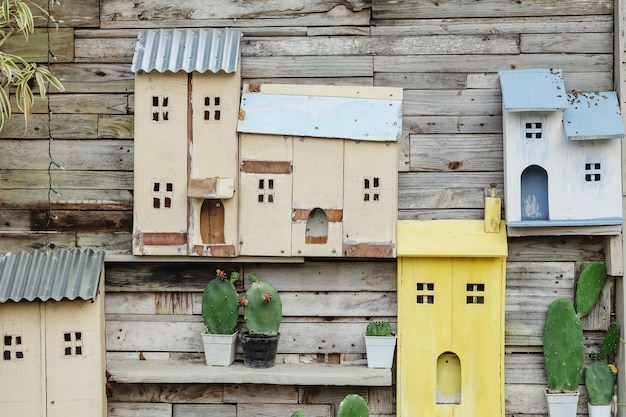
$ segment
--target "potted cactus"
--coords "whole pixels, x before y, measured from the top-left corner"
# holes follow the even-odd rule
[[[372,321],[367,325],[364,337],[365,341],[367,362],[369,368],[392,368],[396,342],[396,337],[392,332],[389,321]]]
[[[206,365],[228,366],[234,362],[236,342],[238,333],[235,328],[237,324],[239,307],[238,296],[234,283],[239,277],[238,272],[232,272],[228,278],[225,272],[219,269],[216,272],[216,278],[211,280],[204,288],[202,300],[202,315],[206,331],[202,335],[205,351]]]
[[[241,331],[240,338],[243,351],[244,365],[251,368],[268,368],[274,366],[279,338],[280,338],[279,327],[282,320],[282,304],[279,294],[270,284],[260,281],[256,273],[251,273],[248,277],[252,285],[247,289],[245,297],[241,297],[239,302],[244,308],[245,331]]]
[[[620,329],[618,323],[612,323],[606,331],[604,340],[597,354],[592,352],[590,355],[592,363],[585,368],[585,383],[589,398],[588,411],[590,417],[607,417],[611,416],[611,408],[614,392],[616,367],[606,361],[608,356],[616,346],[620,336]]]
[[[606,281],[606,266],[600,262],[590,262],[580,274],[576,291],[575,307],[569,299],[558,299],[553,301],[548,308],[543,336],[543,348],[548,388],[545,393],[548,405],[548,410],[551,417],[561,417],[576,416],[579,392],[578,388],[582,375],[584,350],[583,339],[583,332],[580,319],[589,313],[597,301]]]

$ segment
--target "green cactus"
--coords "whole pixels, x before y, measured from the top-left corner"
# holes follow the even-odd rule
[[[605,405],[611,403],[614,393],[615,376],[607,363],[602,361],[596,361],[586,367],[585,374],[585,381],[590,403],[593,405]]]
[[[367,404],[364,399],[360,396],[356,394],[352,394],[346,396],[342,401],[339,406],[337,413],[337,417],[369,417],[369,409]]]
[[[604,361],[608,356],[615,348],[619,339],[620,335],[620,326],[616,323],[611,323],[607,329],[605,333],[605,337],[598,353],[590,355],[592,360],[596,361]]]
[[[300,411],[294,411],[296,412],[292,413],[291,417],[304,417],[304,414]]]
[[[217,278],[211,280],[205,287],[202,300],[202,313],[205,326],[208,334],[233,334],[238,321],[239,296],[233,283],[239,278],[239,274],[233,271],[228,279],[223,271],[218,269],[216,274]]]
[[[607,279],[607,270],[605,264],[597,261],[595,261],[590,263],[584,268],[579,277],[576,292],[576,311],[579,317],[584,317],[589,313],[596,303],[601,293]]]
[[[279,294],[270,284],[259,281],[258,276],[254,273],[250,273],[249,278],[252,283],[246,292],[246,296],[239,301],[244,307],[244,316],[247,331],[252,335],[258,334],[259,335],[274,336],[278,334],[279,327],[282,321],[282,303]]]
[[[555,392],[576,391],[581,379],[584,353],[582,325],[571,301],[566,299],[557,299],[552,302],[548,309],[544,331],[544,342],[543,347],[545,362],[545,367],[548,383],[548,391]]]
[[[389,322],[385,321],[375,321],[368,323],[366,330],[366,336],[392,336],[392,331]]]

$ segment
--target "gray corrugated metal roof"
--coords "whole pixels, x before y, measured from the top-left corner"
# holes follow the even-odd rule
[[[241,31],[229,29],[210,29],[195,28],[193,29],[164,29],[143,31],[138,34],[132,65],[132,70],[134,74],[141,70],[148,73],[154,70],[160,72],[170,71],[175,72],[183,70],[188,73],[210,71],[215,73],[221,70],[231,74],[236,71],[238,66]]]
[[[96,298],[105,255],[103,251],[73,249],[60,251],[7,253],[0,256],[0,303],[38,300],[45,301],[53,300],[58,301],[63,299],[72,300],[79,298],[85,300],[91,300]]]

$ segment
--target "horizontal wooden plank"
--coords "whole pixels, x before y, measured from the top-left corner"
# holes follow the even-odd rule
[[[0,191],[0,207],[5,208],[11,208],[44,210],[50,207],[55,210],[132,210],[133,197],[131,192],[127,190],[118,190],[68,189],[54,188],[56,192],[50,192],[46,189],[12,189]]]
[[[252,372],[241,363],[237,362],[228,367],[210,367],[210,373],[206,364],[202,361],[148,361],[116,359],[107,361],[107,369],[112,375],[112,380],[125,383],[232,383],[255,384],[298,385],[315,385],[390,386],[392,381],[390,369],[376,369],[363,366],[350,366],[319,364],[277,364],[273,367],[264,369],[260,372]]]
[[[521,54],[519,55],[476,55],[469,59],[462,55],[425,55],[403,56],[374,56],[374,72],[381,72],[450,72],[454,73],[463,72],[491,72],[495,70],[543,68],[560,68],[566,72],[588,72],[597,71],[604,72],[611,71],[613,63],[612,54]]]
[[[102,140],[53,140],[51,144],[46,140],[0,140],[0,166],[7,170],[38,170],[47,169],[50,164],[49,150],[55,162],[62,166],[67,171],[122,171],[133,172],[133,140]],[[53,178],[58,170],[53,166]]]
[[[283,317],[324,317],[345,316],[350,317],[397,316],[397,301],[395,292],[303,292],[280,292],[283,308]],[[170,294],[178,300],[183,299],[191,301],[191,303],[175,303],[180,309],[187,305],[186,314],[191,314],[201,315],[202,293],[115,293],[111,292],[106,296],[106,314],[163,314],[160,310],[159,305],[162,298],[161,294]],[[170,314],[185,314],[177,311]]]
[[[129,171],[77,171],[53,169],[49,176],[48,170],[16,169],[0,169],[0,188],[4,190],[11,189],[48,189],[50,178],[54,187],[66,189],[115,189],[128,190],[133,188],[133,173]]]
[[[304,56],[300,57],[288,56],[280,56],[278,57],[246,57],[242,58],[242,77],[247,78],[276,77],[312,77],[316,78],[323,77],[371,77],[373,74],[373,62],[374,58],[370,56]]]
[[[101,18],[102,22],[111,21],[151,21],[156,23],[166,21],[208,20],[217,17],[233,20],[258,18],[259,16],[268,17],[294,18],[311,14],[333,12],[338,13],[357,12],[369,8],[369,1],[359,0],[338,1],[311,0],[304,3],[298,0],[277,0],[258,3],[238,3],[224,0],[214,1],[208,3],[202,0],[189,0],[174,7],[166,0],[152,0],[150,4],[140,3],[135,5],[122,0],[103,0],[101,4]]]
[[[478,3],[474,0],[439,0],[435,2],[417,2],[409,0],[376,0],[372,6],[373,19],[444,18],[475,17],[539,16],[584,15],[607,15],[613,12],[613,0],[576,0],[564,2],[555,0],[528,0],[521,2],[504,2],[500,0],[482,0]]]
[[[308,417],[332,417],[333,413],[332,409],[330,405],[318,405],[286,406],[282,404],[268,405],[267,404],[258,406],[254,405],[245,404],[237,406],[237,417],[287,417],[291,416],[293,412],[298,410],[303,412],[304,415]],[[374,415],[370,415],[371,417],[375,417]]]
[[[502,34],[539,33],[543,34],[575,32],[579,33],[598,32],[612,33],[613,29],[613,20],[611,14],[606,15],[538,16],[521,16],[507,17],[503,16],[491,17],[454,18],[438,19],[413,19],[373,20],[371,31],[372,36],[397,36],[443,34]]]
[[[27,41],[22,35],[18,34],[12,36],[6,39],[2,46],[4,53],[17,55],[29,62],[45,63],[49,62],[54,62],[65,63],[74,61],[74,32],[73,28],[61,28],[57,29],[51,28],[48,30],[39,28],[35,28],[34,32],[30,34]],[[49,57],[49,51],[51,51],[54,57]]]
[[[109,139],[132,139],[134,136],[134,115],[99,115],[98,120],[98,138]]]
[[[613,87],[613,74],[610,70],[606,72],[567,72],[563,74],[564,83],[568,91],[612,91]],[[472,73],[467,75],[467,88],[486,88],[491,89],[496,88],[500,89],[500,82],[498,73]]]
[[[173,413],[172,417],[204,417],[210,415],[210,416],[229,417],[237,417],[237,406],[234,404],[212,404],[208,405],[192,404],[173,404]]]
[[[373,262],[319,262],[313,261],[295,264],[249,263],[242,265],[237,263],[217,264],[195,264],[182,261],[178,263],[160,263],[155,261],[146,263],[111,263],[106,267],[106,292],[124,291],[202,291],[207,283],[214,275],[215,269],[222,269],[226,271],[239,270],[242,278],[236,283],[239,290],[241,291],[249,273],[256,272],[260,279],[271,284],[279,291],[354,291],[355,287],[363,291],[395,291],[397,286],[396,281],[396,260]]]
[[[76,234],[76,244],[78,247],[85,248],[89,247],[106,250],[107,255],[120,254],[132,254],[132,233],[126,232],[94,233],[82,232]]]
[[[613,53],[613,33],[609,32],[603,33],[596,33],[582,32],[580,33],[558,33],[547,36],[544,34],[526,34],[522,33],[520,36],[520,47],[522,53]]]
[[[414,72],[396,73],[378,72],[374,74],[374,85],[379,86],[401,87],[405,89],[438,90],[454,90],[465,89],[467,86],[467,80],[468,76],[466,72],[452,73],[424,72]],[[491,88],[500,88],[498,84]]]
[[[64,233],[40,233],[42,232],[25,233],[21,232],[17,233],[3,233],[0,233],[0,253],[26,251],[31,252],[35,250],[56,249],[71,249],[76,247],[76,234],[72,232]]]
[[[299,400],[299,389],[295,386],[260,384],[250,385],[252,384],[224,384],[224,402],[228,403],[249,404],[277,403],[288,404],[298,404]]]
[[[567,261],[586,262],[593,260],[604,261],[603,243],[604,241],[603,237],[587,236],[576,236],[560,237],[542,237],[508,238],[508,246],[509,252],[507,262],[546,262],[559,261],[563,262]]]
[[[48,105],[54,116],[58,114],[87,114],[91,113],[104,114],[129,114],[129,99],[128,94],[58,94],[53,91],[46,100],[37,99],[34,103],[30,110],[31,114],[48,112]],[[12,109],[16,114],[20,113],[15,101],[15,96],[11,96]]]
[[[435,35],[417,36],[385,36],[381,37],[345,36],[321,37],[274,38],[244,38],[241,47],[242,57],[295,56],[309,56],[313,55],[324,56],[379,55],[457,54],[515,54],[520,52],[518,35]]]
[[[134,75],[131,71],[131,66],[127,64],[93,63],[75,64],[54,64],[51,68],[53,73],[62,80],[66,93],[122,93],[134,91]]]
[[[98,137],[98,115],[94,114],[52,114],[49,121],[48,114],[31,114],[26,127],[23,115],[16,114],[7,121],[0,133],[0,139],[41,139],[48,138],[50,134],[54,139],[93,139]]]
[[[35,0],[32,2],[43,8],[44,10],[49,10],[51,15],[60,27],[98,27],[100,19],[99,6],[99,0],[81,0],[80,7],[73,7],[72,6],[54,2],[50,4],[50,8],[48,9],[49,0]],[[45,26],[45,22],[36,21],[36,25],[41,25]]]
[[[503,160],[502,135],[410,135],[410,171],[417,171],[503,171]]]
[[[75,46],[75,62],[80,63],[95,63],[99,62],[108,63],[128,63],[132,61],[135,45],[137,42],[137,38],[78,38],[74,40]]]
[[[222,407],[224,385],[220,384],[127,384],[116,382],[108,399],[109,402],[152,402],[156,401],[164,403],[184,403],[191,400],[196,404],[218,404]],[[153,360],[148,355],[147,360]]]
[[[488,116],[501,114],[501,90],[495,90],[479,89],[469,90],[405,90],[403,102],[403,116],[446,115],[483,116]]]
[[[172,417],[172,404],[154,403],[139,403],[131,402],[127,403],[111,402],[107,404],[107,417]]]
[[[20,232],[39,231],[66,232],[70,231],[77,232],[81,231],[90,232],[106,232],[123,231],[130,232],[132,228],[132,210],[121,211],[107,210],[61,210],[55,209],[50,212],[51,217],[47,208],[36,210],[8,210],[0,209],[0,231],[7,232]]]
[[[468,116],[461,115],[453,116],[434,116],[407,116],[403,117],[403,129],[408,132],[422,134],[485,134],[496,133],[501,134],[502,130],[502,117],[498,115],[490,115]]]
[[[161,321],[149,321],[151,316],[124,316],[124,321],[119,320],[120,316],[107,315],[106,326],[106,345],[108,351],[148,351],[203,352],[201,336],[204,327],[201,316],[165,315],[157,316]],[[324,320],[308,326],[309,321],[301,321],[285,318],[281,324],[280,329],[281,336],[278,347],[278,353],[365,353],[365,347],[363,335],[368,321],[330,321]]]
[[[478,208],[474,209],[403,209],[398,212],[398,220],[436,220],[440,219],[459,220],[480,220],[484,219],[484,208]]]

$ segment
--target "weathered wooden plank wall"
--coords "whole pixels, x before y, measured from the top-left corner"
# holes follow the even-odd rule
[[[52,69],[63,81],[66,91],[36,105],[26,130],[20,117],[14,117],[0,134],[0,252],[40,249],[48,242],[52,248],[97,247],[118,255],[131,253],[134,81],[130,66],[137,33],[142,29],[177,27],[235,27],[243,30],[242,71],[245,82],[295,83],[391,86],[404,88],[404,133],[398,157],[400,219],[481,219],[484,189],[491,183],[503,184],[501,102],[497,70],[536,67],[563,68],[567,90],[613,90],[613,0],[528,0],[521,2],[494,0],[333,0],[242,2],[219,0],[129,2],[125,0],[69,0],[52,11],[61,20],[59,32],[51,31]],[[314,262],[302,264],[228,264],[245,272],[253,270],[278,287],[285,299],[285,321],[280,356],[287,361],[359,362],[363,360],[362,329],[368,318],[386,317],[395,322],[395,264],[391,262]],[[602,237],[510,238],[506,303],[506,415],[545,415],[541,333],[544,311],[554,297],[572,296],[576,275],[586,261],[604,259]],[[200,328],[199,293],[217,264],[179,263],[112,263],[107,264],[107,345],[110,355],[144,355],[149,358],[188,358],[200,353],[198,332]],[[109,416],[191,416],[211,414],[230,416],[285,415],[297,405],[309,416],[330,416],[344,394],[355,391],[368,398],[374,415],[393,415],[393,389],[224,385],[116,385],[110,405]],[[25,48],[17,41],[7,50],[22,52],[43,64],[48,61],[46,28],[38,28],[36,40]],[[608,291],[596,315],[585,323],[588,347],[594,346],[611,310]],[[50,155],[64,170],[53,167],[49,176]],[[582,400],[579,414],[587,413]],[[49,193],[50,183],[58,193]]]

